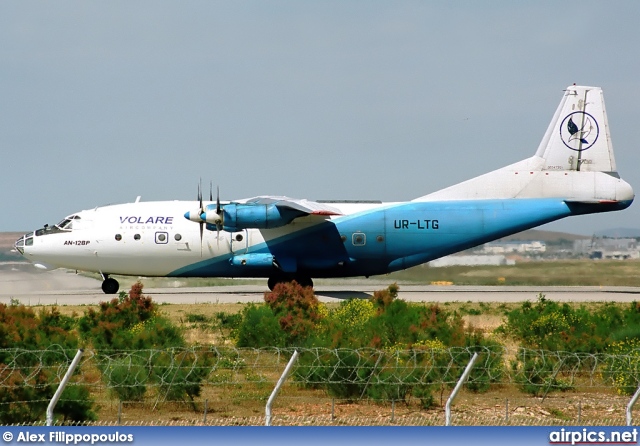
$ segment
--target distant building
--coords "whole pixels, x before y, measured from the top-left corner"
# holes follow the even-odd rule
[[[435,260],[428,263],[430,267],[464,266],[491,265],[497,266],[504,265],[514,265],[516,260],[508,259],[503,255],[449,255]]]
[[[505,241],[501,242],[490,242],[483,245],[481,252],[489,254],[529,253],[544,253],[546,250],[546,243],[539,241]]]
[[[574,241],[574,249],[575,253],[588,256],[593,259],[636,259],[640,258],[640,253],[637,240],[633,238],[595,238],[584,240],[578,240]]]

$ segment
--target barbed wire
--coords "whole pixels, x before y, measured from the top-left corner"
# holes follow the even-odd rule
[[[330,349],[322,348],[298,349],[300,358],[294,369],[294,381],[312,386],[341,385],[377,386],[384,385],[396,386],[409,385],[452,386],[457,380],[474,352],[481,356],[472,370],[467,386],[476,390],[494,384],[516,384],[529,393],[542,393],[576,387],[615,387],[620,391],[635,390],[640,380],[640,352],[634,350],[626,354],[580,353],[504,347],[420,348],[410,349]],[[201,347],[139,350],[86,350],[72,380],[71,385],[102,386],[112,389],[146,386],[168,389],[178,386],[201,385],[226,385],[246,383],[275,383],[295,349],[288,348],[270,348],[258,349],[213,346]],[[61,380],[77,352],[53,345],[45,350],[0,349],[0,388],[23,386],[42,387]]]

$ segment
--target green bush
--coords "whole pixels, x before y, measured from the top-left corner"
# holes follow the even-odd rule
[[[518,349],[516,359],[511,362],[512,371],[515,381],[520,389],[524,392],[535,396],[544,395],[550,392],[557,391],[566,391],[572,389],[572,383],[561,380],[563,370],[566,371],[568,366],[570,368],[575,364],[574,355],[566,352],[553,352],[541,350],[523,349]]]
[[[205,315],[193,313],[187,313],[186,316],[186,321],[190,323],[204,323],[209,322],[209,317],[208,319]]]
[[[316,332],[324,316],[323,306],[319,302],[315,296],[311,287],[303,287],[294,281],[287,283],[280,283],[275,286],[273,291],[264,294],[265,304],[261,305],[250,304],[242,310],[241,322],[237,323],[237,347],[271,347],[302,346],[308,343],[308,337],[316,337]]]
[[[398,288],[395,284],[385,290],[377,291],[370,301],[356,300],[344,301],[318,323],[316,332],[308,338],[307,346],[319,349],[301,354],[296,376],[299,380],[311,383],[310,387],[323,388],[332,396],[348,399],[356,399],[366,396],[381,401],[409,401],[411,397],[419,399],[422,407],[429,407],[435,402],[432,393],[435,383],[456,383],[474,352],[479,352],[482,366],[472,370],[467,388],[477,392],[487,391],[491,385],[505,378],[503,348],[498,342],[486,339],[480,331],[466,328],[460,315],[445,311],[436,305],[415,305],[396,299]]]
[[[469,362],[473,353],[478,353],[478,357],[475,364],[470,373],[467,381],[464,386],[471,391],[480,393],[488,391],[492,385],[503,382],[507,374],[507,370],[505,370],[504,346],[495,340],[486,338],[481,331],[468,327],[465,339],[465,348],[452,350],[453,358],[456,366],[452,371],[460,376]],[[454,375],[453,380],[457,379]]]
[[[566,303],[561,305],[548,299],[541,293],[536,303],[526,302],[519,308],[506,313],[507,319],[499,330],[521,342],[521,346],[537,349],[578,353],[604,353],[611,343],[640,335],[640,305],[634,302],[624,308],[614,304],[606,304],[595,311],[582,306],[575,308]]]
[[[196,409],[194,398],[200,396],[201,390],[201,384],[206,378],[210,371],[213,364],[213,354],[204,350],[196,352],[188,350],[171,349],[173,350],[160,352],[153,357],[153,365],[154,380],[159,384],[159,392],[163,400],[174,401],[189,401],[195,411]]]
[[[147,385],[150,381],[150,376],[151,372],[148,367],[150,363],[150,352],[140,352],[135,355],[124,356],[117,353],[110,355],[103,355],[99,367],[102,374],[102,378],[110,392],[121,401],[125,402],[138,401],[142,401],[147,391]]]
[[[97,311],[92,308],[88,309],[79,321],[78,328],[84,340],[91,344],[97,349],[121,349],[164,347],[165,335],[172,341],[180,335],[157,314],[157,309],[151,298],[142,294],[143,285],[138,282],[131,287],[129,294],[121,294],[120,298],[115,298],[108,302],[101,302]],[[160,320],[164,327],[169,329],[170,333],[151,333],[156,328],[154,323]]]
[[[294,377],[305,383],[310,383],[309,387],[322,388],[332,397],[350,400],[357,400],[363,396],[366,389],[366,385],[373,371],[376,360],[371,354],[370,350],[361,351],[350,349],[321,349],[314,351],[307,351],[302,353],[299,358]]]
[[[140,401],[147,395],[148,386],[153,385],[161,398],[173,401],[189,401],[193,403],[193,398],[200,394],[202,382],[208,373],[209,355],[205,354],[195,356],[193,352],[184,349],[186,344],[182,331],[159,313],[151,298],[142,294],[143,285],[139,282],[134,284],[128,294],[124,293],[109,302],[101,303],[98,312],[90,308],[80,320],[79,329],[84,339],[98,349],[99,367],[106,385],[114,395],[122,401]]]
[[[238,329],[237,342],[237,347],[252,347],[256,348],[265,347],[286,347],[287,339],[286,333],[282,329],[278,318],[273,312],[270,307],[264,304],[258,305],[250,303],[243,309],[242,313],[243,319]]]
[[[58,402],[55,408],[55,413],[62,416],[64,422],[73,421],[77,422],[82,421],[93,421],[97,420],[97,415],[94,410],[94,402],[87,387],[79,385],[68,385],[62,393]]]
[[[242,321],[242,313],[233,313],[217,312],[215,315],[215,320],[217,320],[221,327],[229,329],[233,331],[238,329]]]
[[[0,304],[0,381],[7,385],[0,387],[0,423],[29,423],[44,419],[47,405],[57,389],[60,380],[69,366],[78,349],[78,338],[70,331],[74,324],[73,318],[62,316],[56,307],[48,309],[44,308],[36,314],[31,308],[20,305],[8,305]],[[87,398],[82,400],[73,399],[65,404],[55,412],[61,414],[67,419],[73,417],[74,421],[90,420],[94,417],[92,400]],[[88,393],[86,388],[73,382],[75,376],[81,372],[78,366],[70,384],[78,392]]]
[[[635,338],[614,342],[610,347],[608,352],[613,356],[606,356],[603,373],[604,377],[611,381],[620,395],[633,395],[640,385],[640,339]]]

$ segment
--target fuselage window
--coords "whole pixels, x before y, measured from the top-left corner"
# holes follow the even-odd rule
[[[382,242],[384,241],[384,237],[382,235],[378,235],[376,238],[376,239],[378,242]]]
[[[236,240],[236,241],[240,242],[244,239],[243,238],[242,234],[237,234],[235,238]]]
[[[141,237],[140,234],[135,234],[134,236],[134,240],[140,240]]]
[[[352,236],[352,244],[355,246],[362,246],[366,244],[366,237],[364,233],[354,233]]]
[[[155,236],[155,240],[156,244],[166,244],[168,241],[168,234],[165,232],[156,232]]]
[[[175,238],[176,241],[180,241],[182,238],[181,234],[175,234],[174,238]]]
[[[346,242],[347,238],[345,235],[341,235],[341,240],[343,243]]]
[[[115,240],[117,241],[121,241],[122,237],[121,234],[116,234],[115,236]]]

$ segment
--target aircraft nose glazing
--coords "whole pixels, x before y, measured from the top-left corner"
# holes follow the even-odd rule
[[[24,236],[23,236],[15,242],[14,247],[20,254],[23,254],[24,252]]]
[[[21,237],[16,241],[14,245],[15,249],[23,255],[24,253],[25,247],[34,245],[33,244],[33,237],[34,233],[32,232],[27,234],[26,234]]]

